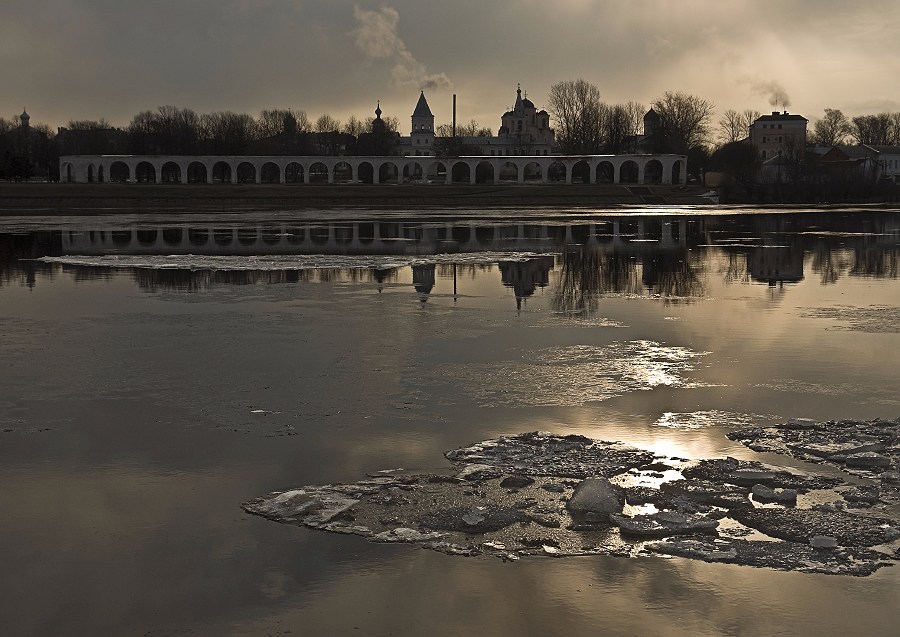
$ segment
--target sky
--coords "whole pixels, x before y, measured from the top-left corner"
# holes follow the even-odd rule
[[[849,116],[900,109],[900,8],[898,0],[717,0],[442,0],[389,0],[385,2],[313,0],[4,0],[0,16],[0,115],[9,118],[27,109],[34,122],[58,127],[73,119],[103,119],[124,127],[136,112],[170,104],[202,112],[229,110],[254,114],[267,107],[304,110],[313,120],[324,112],[341,119],[371,116],[379,99],[385,115],[398,117],[405,133],[420,90],[424,89],[438,125],[452,120],[452,94],[458,94],[458,121],[474,120],[497,131],[501,114],[513,105],[518,82],[539,108],[544,107],[551,84],[580,77],[598,86],[605,102],[637,101],[647,105],[666,91],[686,91],[715,103],[717,118],[725,109],[788,110],[816,120],[826,108],[839,108]]]

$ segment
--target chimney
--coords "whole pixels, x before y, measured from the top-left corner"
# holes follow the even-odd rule
[[[453,94],[452,107],[452,135],[454,139],[456,137],[457,123],[457,98],[456,94]]]

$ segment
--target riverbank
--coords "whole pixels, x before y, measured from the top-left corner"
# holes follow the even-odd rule
[[[129,213],[277,211],[341,208],[394,209],[468,208],[545,207],[601,207],[621,205],[703,205],[711,202],[700,196],[708,190],[699,186],[644,185],[529,185],[511,184],[489,185],[375,185],[354,184],[316,185],[223,184],[171,185],[143,184],[8,184],[0,184],[0,216],[111,214],[120,209]]]

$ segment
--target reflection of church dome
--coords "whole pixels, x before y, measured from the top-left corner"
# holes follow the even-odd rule
[[[427,297],[431,292],[435,284],[435,264],[424,264],[422,265],[416,265],[412,266],[413,280],[414,289],[419,293],[421,302],[427,301]]]

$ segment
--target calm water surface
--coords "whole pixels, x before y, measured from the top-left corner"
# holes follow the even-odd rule
[[[676,559],[538,558],[507,564],[493,558],[464,558],[276,524],[241,512],[241,502],[271,491],[315,483],[357,481],[368,472],[399,467],[420,470],[445,468],[443,452],[487,437],[540,429],[624,441],[670,455],[794,461],[757,455],[726,439],[729,428],[790,418],[896,418],[900,413],[900,213],[845,211],[704,216],[680,213],[567,215],[544,219],[531,213],[453,222],[446,216],[328,216],[204,217],[134,223],[109,218],[0,221],[0,596],[0,633],[9,635],[352,634],[387,635],[781,635],[894,635],[900,618],[900,573],[889,567],[866,579],[807,575]]]

